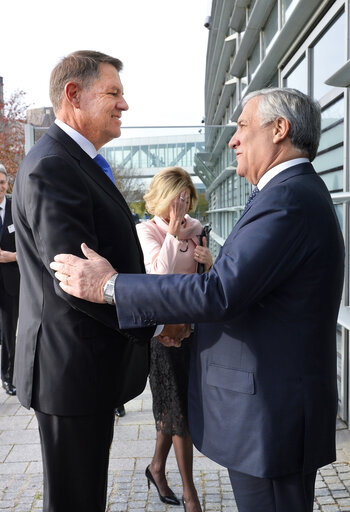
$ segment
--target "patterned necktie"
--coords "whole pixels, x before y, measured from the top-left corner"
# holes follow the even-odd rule
[[[113,183],[116,186],[111,167],[102,155],[98,154],[94,159],[94,160],[102,169],[109,178]]]
[[[3,209],[0,205],[0,239],[1,237],[2,228],[3,224],[2,217],[1,213]]]
[[[241,216],[245,213],[247,209],[254,199],[259,192],[259,191],[258,187],[255,187],[252,191],[248,199],[244,209],[241,215]]]

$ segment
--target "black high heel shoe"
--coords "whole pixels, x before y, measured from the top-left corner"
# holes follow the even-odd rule
[[[176,496],[170,488],[170,492],[169,496],[163,496],[161,495],[157,485],[148,466],[145,471],[145,475],[147,479],[148,487],[149,490],[150,488],[150,482],[152,482],[155,486],[157,490],[160,500],[164,503],[171,505],[180,505],[180,502]]]

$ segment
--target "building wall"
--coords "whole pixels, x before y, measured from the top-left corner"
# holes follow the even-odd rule
[[[212,0],[207,56],[205,94],[205,125],[221,125],[221,128],[206,129],[206,149],[197,159],[197,169],[208,176],[207,191],[209,206],[209,217],[212,224],[211,245],[213,252],[217,253],[240,215],[251,189],[250,185],[243,179],[236,176],[234,156],[227,144],[235,130],[234,124],[242,111],[241,100],[249,92],[269,86],[293,87],[301,90],[319,101],[322,108],[322,134],[318,154],[314,162],[315,169],[325,182],[332,195],[339,221],[343,231],[347,253],[347,264],[343,303],[339,315],[338,338],[338,367],[339,411],[342,419],[349,420],[349,337],[350,319],[349,296],[349,202],[350,198],[349,177],[349,87],[335,87],[332,78],[350,60],[349,36],[349,5],[347,0]],[[347,71],[350,80],[350,71],[348,66]]]

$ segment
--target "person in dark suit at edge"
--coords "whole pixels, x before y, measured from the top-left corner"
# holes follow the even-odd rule
[[[120,135],[121,114],[128,109],[119,75],[122,65],[120,60],[98,52],[80,51],[64,57],[51,72],[50,94],[57,120],[24,159],[18,172],[13,194],[13,216],[16,229],[18,262],[22,275],[21,283],[18,340],[15,368],[18,397],[23,406],[34,408],[38,422],[42,449],[44,480],[43,512],[104,512],[106,507],[107,473],[116,407],[141,393],[145,386],[149,368],[149,340],[154,334],[155,326],[148,326],[140,330],[120,330],[112,308],[74,299],[59,288],[49,265],[55,254],[63,250],[78,253],[81,240],[86,240],[125,272],[144,273],[143,257],[130,210],[115,184],[110,166],[97,152],[102,145]],[[162,342],[177,344],[186,328],[164,328]]]
[[[342,235],[329,192],[311,164],[316,154],[320,136],[321,117],[319,104],[297,90],[276,88],[256,91],[244,98],[237,130],[228,144],[236,152],[237,174],[256,186],[241,216],[222,248],[210,272],[203,275],[138,276],[121,273],[116,276],[108,262],[83,244],[82,249],[88,260],[71,255],[58,255],[52,266],[63,290],[94,302],[104,302],[103,288],[111,277],[114,283],[116,310],[119,324],[125,328],[137,327],[160,322],[197,322],[191,362],[189,400],[190,431],[195,445],[203,453],[228,469],[239,512],[312,512],[316,469],[335,460],[335,431],[337,406],[336,347],[336,325],[343,284],[344,248]]]
[[[2,385],[8,395],[16,395],[16,388],[13,383],[14,364],[16,343],[16,331],[18,318],[19,302],[19,291],[20,275],[16,258],[15,231],[12,219],[11,202],[11,198],[6,196],[9,184],[9,180],[7,172],[4,166],[0,163],[0,303],[1,349],[1,373]]]

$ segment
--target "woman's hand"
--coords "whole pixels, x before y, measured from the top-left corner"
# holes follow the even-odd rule
[[[16,252],[5,251],[0,249],[0,263],[16,262]]]
[[[208,272],[212,266],[213,264],[213,260],[209,249],[207,246],[207,242],[206,237],[203,237],[203,246],[197,245],[195,249],[194,256],[195,261],[199,263],[204,264],[205,271]]]
[[[189,207],[190,199],[189,193],[186,191],[182,191],[171,203],[169,209],[169,227],[168,232],[174,236],[179,236],[180,227],[185,215],[187,212]]]

